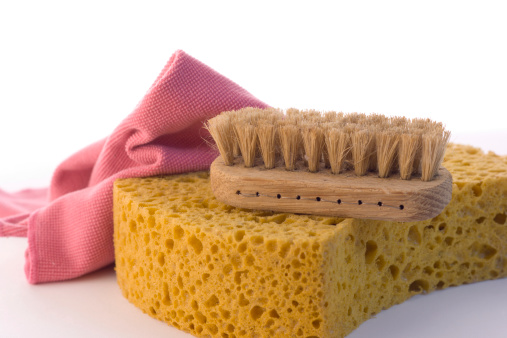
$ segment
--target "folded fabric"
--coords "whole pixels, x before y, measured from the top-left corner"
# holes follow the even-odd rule
[[[28,236],[25,271],[28,281],[33,284],[74,278],[111,264],[114,260],[112,202],[112,184],[117,178],[140,177],[164,174],[173,174],[207,169],[217,154],[206,143],[204,139],[207,135],[202,122],[226,110],[238,109],[246,106],[268,107],[238,85],[192,57],[180,50],[175,52],[137,107],[106,139],[97,142],[78,152],[59,165],[55,171],[49,189],[27,190],[14,194],[0,191],[0,236]]]

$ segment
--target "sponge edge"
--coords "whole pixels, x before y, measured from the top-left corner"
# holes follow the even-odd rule
[[[452,286],[507,276],[507,158],[462,145],[449,145],[443,165],[453,174],[453,199],[439,216],[427,221],[405,223],[257,212],[231,207],[216,201],[212,194],[207,173],[193,173],[166,177],[117,180],[114,187],[114,235],[117,277],[120,288],[127,299],[148,314],[199,337],[343,337],[373,315],[414,295]]]

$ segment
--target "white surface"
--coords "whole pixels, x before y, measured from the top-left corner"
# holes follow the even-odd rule
[[[108,1],[69,2],[47,1],[2,1],[0,5],[0,188],[8,191],[48,185],[53,169],[64,159],[79,149],[109,134],[136,105],[175,49],[182,49],[244,87],[259,98],[276,107],[294,107],[382,113],[412,117],[427,117],[444,122],[453,133],[453,141],[471,144],[507,155],[507,43],[507,4],[501,1],[466,2],[426,1],[422,4],[400,1],[299,4],[295,2],[256,1],[250,5],[240,5],[236,2],[150,2],[146,4]],[[26,284],[23,272],[25,239],[0,238],[0,337],[142,337],[189,337],[143,314],[121,296],[111,267],[73,281],[35,286]],[[506,279],[453,288],[412,299],[381,313],[351,334],[352,338],[379,336],[402,337],[504,337],[507,330],[507,283]]]

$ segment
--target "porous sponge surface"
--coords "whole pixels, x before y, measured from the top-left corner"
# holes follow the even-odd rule
[[[119,286],[127,299],[149,315],[198,337],[343,337],[374,314],[415,295],[462,284],[507,276],[507,157],[484,152],[470,146],[449,145],[443,165],[453,174],[453,198],[442,214],[428,221],[403,223],[312,216],[251,211],[228,206],[216,201],[211,191],[208,174],[203,172],[164,177],[117,180],[114,187],[114,206],[116,270]]]

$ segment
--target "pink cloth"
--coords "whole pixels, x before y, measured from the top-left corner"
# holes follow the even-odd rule
[[[108,265],[114,261],[112,202],[112,186],[114,181],[120,178],[182,173],[207,169],[216,155],[203,139],[207,134],[203,128],[203,122],[223,111],[249,106],[262,107],[267,106],[236,84],[182,51],[177,51],[171,58],[145,96],[134,110],[106,139],[99,141],[76,153],[59,165],[54,174],[49,189],[23,191],[15,194],[11,194],[0,191],[0,236],[28,236],[25,271],[28,281],[33,284],[74,278]]]

